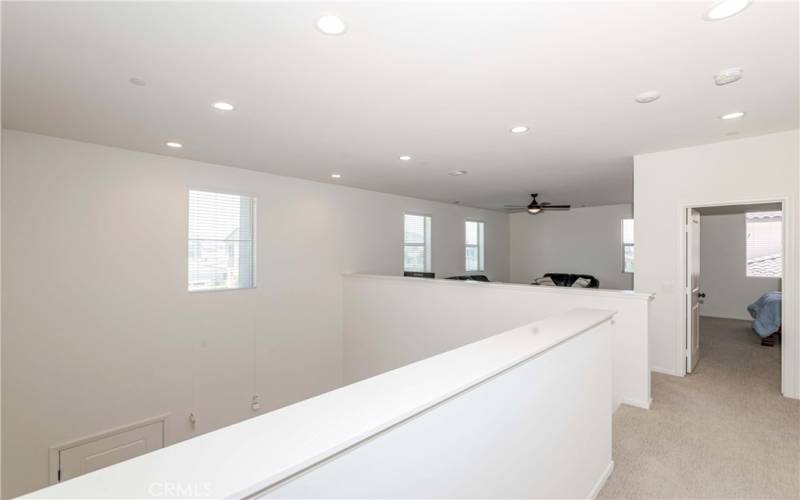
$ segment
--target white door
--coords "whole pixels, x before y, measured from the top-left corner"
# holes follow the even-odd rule
[[[153,423],[108,435],[59,450],[59,466],[56,481],[64,481],[129,459],[163,447],[163,421],[158,421]]]
[[[687,333],[686,351],[687,355],[687,373],[693,373],[700,357],[699,345],[700,341],[699,321],[700,317],[699,311],[700,299],[702,295],[700,291],[700,213],[694,209],[690,209],[687,213],[686,238],[686,275]]]

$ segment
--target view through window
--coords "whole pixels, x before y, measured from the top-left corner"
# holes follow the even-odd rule
[[[778,278],[782,276],[782,211],[769,211],[767,212],[754,212],[746,213],[746,277],[767,277]]]
[[[254,287],[254,223],[255,199],[249,196],[194,190],[190,190],[189,195],[188,281],[188,291],[224,290]]]
[[[623,219],[622,224],[623,262],[623,272],[630,273],[634,273],[634,219]]]
[[[405,214],[404,219],[404,270],[416,272],[431,272],[431,216],[411,214]]]
[[[484,222],[467,220],[465,223],[465,268],[467,272],[484,271]]]

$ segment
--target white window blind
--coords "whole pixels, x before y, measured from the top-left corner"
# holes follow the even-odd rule
[[[404,214],[404,270],[418,272],[431,272],[431,217],[429,216],[410,214]]]
[[[635,248],[634,243],[634,219],[623,219],[622,224],[622,234],[623,256],[623,272],[630,273],[634,273],[634,252]]]
[[[484,271],[484,222],[467,220],[465,223],[465,268],[467,272]]]
[[[196,190],[190,190],[189,195],[188,277],[188,291],[226,290],[245,288],[253,288],[255,284],[254,223],[255,201],[253,197],[239,195]]]
[[[782,212],[778,211],[754,212],[745,214],[746,226],[746,277],[769,277],[778,278],[782,276]]]

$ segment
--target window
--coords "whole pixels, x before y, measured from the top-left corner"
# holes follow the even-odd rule
[[[423,215],[405,214],[404,219],[404,270],[418,272],[431,272],[431,217]]]
[[[746,277],[767,277],[780,278],[782,274],[782,212],[778,211],[754,212],[745,214],[746,226]]]
[[[467,220],[465,223],[465,267],[467,272],[484,271],[484,222]]]
[[[255,284],[254,227],[255,199],[249,196],[194,190],[189,190],[188,280],[188,291],[226,290],[245,288],[253,288]]]
[[[623,263],[623,272],[628,273],[634,273],[634,219],[623,219],[622,224]]]

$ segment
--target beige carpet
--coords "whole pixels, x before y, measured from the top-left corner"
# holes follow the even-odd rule
[[[686,377],[653,374],[652,383],[653,408],[649,411],[623,405],[614,416],[614,434],[613,451],[616,469],[599,495],[603,498],[800,498],[800,401],[784,398],[780,394],[780,345],[762,348],[756,335],[751,332],[749,322],[715,318],[701,318],[701,357],[695,373]]]

